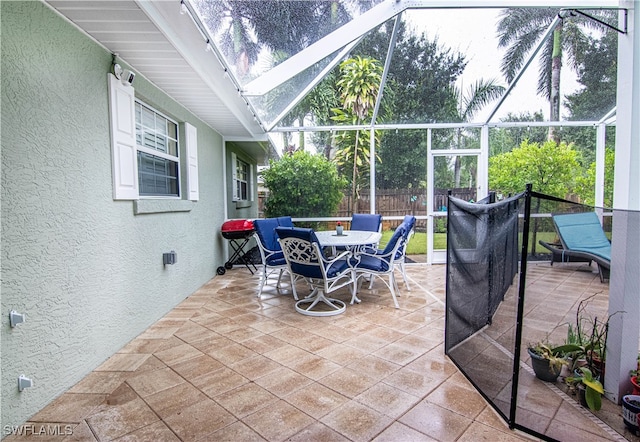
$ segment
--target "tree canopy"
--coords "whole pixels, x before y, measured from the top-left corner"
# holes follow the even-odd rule
[[[564,143],[557,144],[553,141],[547,141],[541,144],[537,143],[531,143],[525,140],[519,147],[505,153],[490,158],[489,165],[489,189],[506,194],[515,194],[523,191],[528,183],[532,184],[535,191],[563,198],[573,191],[576,177],[580,175],[580,166],[578,160],[578,154],[571,146]]]

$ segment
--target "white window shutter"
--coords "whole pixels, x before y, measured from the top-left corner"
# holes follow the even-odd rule
[[[248,199],[251,201],[255,201],[254,194],[254,167],[253,165],[249,165],[249,194]]]
[[[198,147],[197,140],[197,128],[186,122],[185,122],[185,137],[186,145],[187,167],[187,187],[188,199],[192,201],[197,201],[199,197],[198,160],[197,147]]]
[[[113,198],[117,200],[135,200],[139,198],[135,122],[135,104],[134,88],[129,85],[125,86],[113,74],[108,74],[109,97],[111,134],[112,167],[113,187]]]
[[[232,199],[233,201],[237,201],[239,199],[237,181],[237,157],[235,153],[231,153],[231,157],[232,183]]]

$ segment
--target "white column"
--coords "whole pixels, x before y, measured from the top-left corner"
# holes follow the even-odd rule
[[[477,200],[484,198],[488,195],[489,190],[488,181],[488,172],[489,150],[489,127],[485,124],[481,129],[481,143],[480,147],[481,153],[476,159],[477,163]]]
[[[628,371],[635,368],[639,345],[640,330],[640,242],[638,234],[640,228],[640,55],[640,1],[620,1],[620,7],[628,9],[628,34],[619,34],[618,59],[616,145],[614,192],[614,217],[612,237],[612,254],[609,305],[609,313],[614,315],[610,321],[607,349],[605,385],[607,397],[617,403],[630,387]]]
[[[433,264],[433,247],[434,223],[433,216],[434,194],[434,158],[432,154],[432,130],[427,128],[427,205],[426,209],[427,219],[427,264]]]
[[[597,125],[596,146],[596,153],[595,160],[596,158],[595,189],[594,188],[595,196],[595,202],[596,210],[602,224],[602,209],[604,205],[605,175],[605,158],[606,126],[603,122]]]
[[[375,201],[376,195],[375,164],[376,155],[375,152],[375,129],[372,127],[370,130],[370,159],[369,157],[370,165],[370,213],[375,215],[376,211],[376,206]]]

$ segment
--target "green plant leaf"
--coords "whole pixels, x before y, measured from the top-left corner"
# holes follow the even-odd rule
[[[592,388],[587,388],[585,392],[585,398],[588,406],[590,410],[596,411],[600,410],[601,406],[601,393]],[[602,389],[602,393],[604,392]]]
[[[582,382],[588,387],[586,392],[592,391],[599,394],[600,395],[604,394],[604,390],[602,384],[597,380],[589,380],[585,378],[582,378]]]

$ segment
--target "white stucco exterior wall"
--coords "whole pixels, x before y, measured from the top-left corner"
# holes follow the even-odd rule
[[[184,211],[135,215],[133,201],[113,201],[112,188],[107,79],[111,64],[111,54],[39,1],[1,2],[2,55],[1,102],[2,109],[1,304],[1,427],[20,424],[69,388],[215,275],[216,268],[224,263],[224,240],[218,232],[224,218],[223,138],[139,75],[134,84],[137,96],[179,122],[190,122],[198,130],[199,202],[176,201]],[[27,315],[25,323],[11,329],[8,312],[14,309]],[[33,379],[35,386],[19,393],[16,379],[21,373]],[[177,251],[177,265],[163,267],[162,252]],[[151,203],[144,207],[167,207],[167,203]]]

